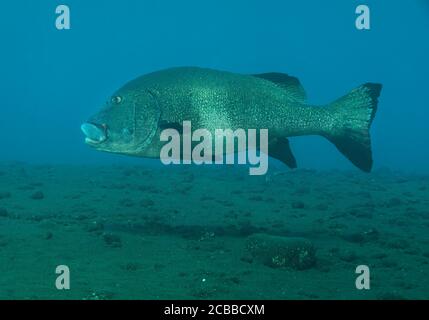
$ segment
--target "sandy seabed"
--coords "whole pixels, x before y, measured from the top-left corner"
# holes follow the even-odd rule
[[[366,174],[355,171],[270,170],[269,176],[248,176],[248,168],[238,167],[155,166],[97,166],[29,165],[21,163],[2,163],[0,167],[0,299],[429,299],[429,176],[403,173],[385,169]],[[312,259],[304,265],[298,266],[276,256],[267,262],[249,247],[249,240],[256,236],[286,243],[291,239],[299,239],[313,246]],[[371,272],[371,290],[357,290],[355,269],[359,265],[367,265]],[[67,265],[70,270],[71,290],[56,290],[57,265]],[[279,248],[265,248],[268,255]]]

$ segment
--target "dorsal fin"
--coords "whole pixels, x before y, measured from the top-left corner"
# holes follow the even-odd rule
[[[290,76],[286,74],[282,73],[265,73],[261,74],[256,74],[252,76],[264,79],[270,81],[274,83],[280,87],[286,90],[290,99],[302,103],[304,103],[306,99],[306,93],[298,78]]]

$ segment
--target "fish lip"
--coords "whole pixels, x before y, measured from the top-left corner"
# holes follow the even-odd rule
[[[99,141],[94,140],[90,138],[86,137],[85,139],[85,143],[86,143],[90,145],[99,145],[103,143],[108,139],[106,138],[105,138]]]
[[[108,139],[108,132],[107,125],[103,124],[100,125],[96,123],[88,121],[82,124],[81,127],[82,132],[85,134],[85,143],[89,145],[96,146],[101,144],[107,141]],[[91,138],[88,134],[88,133],[85,127],[89,125],[95,127],[102,132],[102,135],[99,141]]]

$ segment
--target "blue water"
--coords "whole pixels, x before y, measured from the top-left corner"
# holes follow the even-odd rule
[[[366,1],[371,10],[371,31],[360,31],[355,28],[355,9],[360,1],[263,1],[120,1],[68,1],[71,11],[71,30],[59,31],[55,28],[55,9],[59,2],[47,0],[42,2],[26,0],[15,3],[2,4],[0,27],[2,37],[1,66],[1,107],[0,128],[1,160],[21,160],[31,162],[73,162],[135,161],[113,155],[102,155],[86,147],[79,129],[81,122],[96,111],[114,91],[128,81],[142,74],[174,66],[201,66],[241,73],[254,73],[272,71],[288,73],[299,78],[307,91],[310,103],[321,104],[330,102],[364,82],[378,82],[384,85],[376,120],[372,132],[375,166],[427,171],[429,130],[427,125],[429,93],[427,86],[429,43],[426,39],[429,29],[429,10],[427,1],[415,1],[405,4],[401,1]],[[292,142],[300,166],[315,168],[353,168],[325,139],[305,137]]]
[[[427,298],[428,245],[429,101],[429,1],[281,0],[193,0],[185,1],[163,0],[67,0],[71,13],[71,30],[55,29],[55,8],[63,1],[49,0],[19,0],[0,3],[0,270],[1,299],[75,298],[79,299],[146,298],[298,298],[377,298]],[[130,80],[147,73],[177,66],[196,66],[246,74],[282,72],[299,78],[307,93],[309,105],[326,105],[367,81],[383,84],[377,112],[371,131],[374,160],[374,173],[362,174],[323,137],[292,137],[291,144],[301,170],[294,172],[277,163],[274,176],[249,177],[246,171],[195,167],[165,168],[156,161],[97,152],[85,145],[80,126],[108,100],[112,93]],[[260,253],[249,259],[248,244],[261,233],[288,242],[291,237],[303,237],[317,248],[316,261],[307,271],[281,269],[259,262]],[[53,286],[55,265],[68,264],[83,276],[70,293],[59,295]],[[355,267],[359,264],[369,264],[377,278],[373,290],[363,293],[354,289]],[[371,8],[371,30],[357,30],[355,8],[363,2]],[[35,267],[34,273],[28,271],[27,264]]]

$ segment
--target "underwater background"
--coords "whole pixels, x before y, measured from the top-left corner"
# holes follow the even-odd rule
[[[0,13],[0,148],[0,299],[397,299],[429,299],[429,126],[428,89],[429,61],[429,2],[424,0],[404,1],[227,1],[132,1],[70,0],[66,1],[2,1]],[[248,169],[242,166],[164,166],[157,161],[96,152],[86,145],[79,125],[100,108],[114,91],[130,80],[146,73],[177,66],[198,66],[246,74],[281,72],[298,77],[306,90],[309,104],[323,105],[331,102],[363,83],[374,82],[383,84],[376,117],[371,131],[375,170],[368,174],[358,171],[326,140],[320,137],[291,138],[291,143],[300,168],[292,171],[277,161],[271,160],[268,176],[248,176]],[[71,30],[55,29],[55,8],[61,4],[69,5],[71,12]],[[371,30],[357,30],[355,9],[362,3],[371,8]],[[71,272],[71,289],[60,291],[55,286],[57,265],[68,265]],[[371,271],[371,290],[356,290],[357,265],[368,265]],[[292,256],[279,256],[284,250]]]

